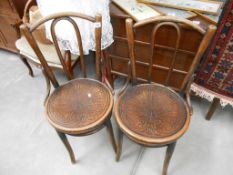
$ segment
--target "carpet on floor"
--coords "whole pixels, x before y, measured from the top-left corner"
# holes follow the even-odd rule
[[[229,104],[233,107],[233,0],[229,0],[226,5],[222,13],[218,26],[216,33],[212,41],[212,43],[209,49],[205,55],[205,58],[202,63],[195,77],[194,83],[192,84],[191,88],[197,95],[207,99],[207,100],[211,101],[215,98],[219,98],[222,106]]]

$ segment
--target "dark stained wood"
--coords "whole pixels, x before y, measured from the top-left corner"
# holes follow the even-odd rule
[[[107,128],[114,151],[116,152],[116,145],[110,118],[111,118],[113,103],[113,98],[111,89],[100,81],[102,75],[100,66],[101,66],[100,60],[101,56],[101,33],[102,21],[101,16],[97,14],[95,18],[83,14],[71,12],[59,13],[42,18],[32,25],[26,23],[21,25],[20,28],[23,34],[36,54],[43,68],[43,72],[48,80],[46,81],[50,91],[49,83],[51,82],[55,89],[48,98],[45,105],[47,117],[50,124],[54,127],[69,153],[72,163],[75,162],[74,154],[65,134],[76,136],[83,136],[92,134],[105,127]],[[84,78],[79,78],[73,79],[69,66],[65,63],[70,54],[68,53],[63,57],[59,48],[54,28],[60,20],[65,20],[71,23],[76,33],[76,37],[79,44],[81,64]],[[53,42],[64,72],[69,80],[66,84],[60,85],[52,69],[47,62],[32,33],[41,25],[50,20],[52,20],[51,31]],[[96,79],[98,80],[86,78],[86,71],[84,64],[82,41],[78,25],[74,21],[72,17],[79,18],[94,23],[98,23],[100,26],[95,28],[96,50],[95,54],[96,70]]]
[[[84,77],[86,77],[86,70],[84,62],[84,57],[82,45],[82,42],[78,42],[80,51],[80,56],[77,57],[75,61],[71,61],[71,54],[69,50],[65,51],[65,56],[62,55],[56,39],[56,35],[54,29],[57,23],[61,20],[66,20],[70,22],[74,28],[76,32],[76,34],[78,41],[80,41],[80,34],[79,29],[72,18],[67,17],[62,13],[58,13],[54,16],[55,15],[51,15],[48,20],[46,16],[43,20],[39,20],[32,24],[30,24],[31,26],[32,31],[33,31],[38,27],[44,23],[46,21],[51,19],[55,19],[52,24],[51,28],[52,32],[51,33],[54,43],[53,43],[55,47],[57,54],[60,60],[61,65],[57,64],[47,63],[50,68],[54,69],[58,69],[63,71],[69,80],[74,78],[74,75],[73,70],[79,61],[80,61],[82,72]],[[31,76],[33,75],[33,72],[31,67],[28,61],[35,65],[39,68],[41,68],[41,64],[37,58],[31,58],[31,57],[24,54],[19,53],[19,55],[22,60],[27,67]],[[29,25],[29,12],[30,7],[35,4],[35,0],[28,0],[25,6],[23,18],[23,23],[27,25]],[[44,102],[46,102],[48,96],[50,92],[50,84],[47,83],[47,91]],[[81,16],[85,17],[89,20],[93,22],[95,21],[95,18],[79,14]],[[48,77],[43,74],[46,81],[47,82]],[[76,13],[72,13],[72,12],[68,14],[71,15],[76,15]],[[53,72],[50,70],[46,70],[51,74]],[[32,38],[29,40],[31,41],[34,39]],[[101,18],[97,20],[101,21]],[[100,76],[100,73],[98,73],[98,76]],[[45,70],[42,71],[45,72]]]
[[[96,124],[102,124],[109,116],[109,111],[111,111],[112,104],[113,100],[111,93],[109,93],[109,89],[100,82],[89,79],[75,79],[75,81],[70,81],[69,83],[62,86],[52,93],[47,101],[46,107],[48,116],[48,119],[52,125],[60,131],[65,133],[76,134],[81,134],[85,133],[90,132],[96,129]]]
[[[118,130],[118,137],[117,150],[116,159],[117,163],[120,159],[120,158],[122,151],[123,138],[123,134],[121,130],[119,128]]]
[[[100,50],[101,46],[101,38],[102,32],[101,34],[102,25],[99,27],[101,27],[100,30],[95,30],[96,47],[96,53],[95,51],[96,59],[96,71],[97,79],[101,81],[101,67],[100,69],[101,63],[101,48]],[[96,19],[95,17],[96,22],[101,22],[102,20],[102,16],[100,15],[96,15]]]
[[[125,134],[138,143],[148,146],[152,146],[165,145],[177,139],[182,136],[187,129],[189,124],[190,118],[189,111],[187,106],[183,99],[177,94],[173,91],[169,89],[164,86],[156,84],[144,84],[140,85],[134,86],[125,91],[117,100],[114,111],[117,122]]]
[[[20,16],[21,20],[21,23],[28,23],[29,21],[29,9],[31,6],[36,4],[35,0],[25,0],[24,4],[19,2],[20,1],[14,1],[18,12]],[[19,50],[17,49],[18,54],[19,52],[19,56],[28,69],[29,71],[29,75],[33,77],[34,75],[31,65],[29,64],[27,56],[23,55],[21,55]],[[48,88],[48,83],[47,85],[47,94],[44,101],[44,104],[47,99],[50,92],[50,90]],[[21,29],[18,29],[19,33],[17,39],[15,39],[14,44],[13,42],[15,48],[15,41],[21,37],[20,30]],[[47,76],[43,73],[45,73],[43,69],[42,71],[47,84]],[[36,66],[40,68],[40,65],[38,65]],[[27,22],[26,20],[27,18]]]
[[[49,79],[44,69],[42,67],[42,72],[45,80],[46,82],[47,93],[44,101],[44,105],[45,105],[50,94],[51,88],[51,84]]]
[[[176,144],[176,142],[174,142],[170,144],[167,146],[166,156],[165,157],[163,169],[162,175],[167,175],[167,173],[168,167],[174,151]]]
[[[0,3],[0,48],[8,50],[16,53],[17,51],[16,47],[15,46],[15,42],[19,36],[19,33],[18,26],[21,22],[21,18],[23,13],[23,10],[27,0],[1,0]]]
[[[193,112],[193,108],[191,104],[191,96],[190,98],[191,94],[191,85],[194,79],[194,75],[193,75],[188,82],[185,90],[185,96],[187,104],[189,107],[190,113],[192,116]]]
[[[65,63],[67,66],[68,72],[70,79],[73,79],[74,78],[74,74],[72,66],[71,55],[71,53],[68,49],[65,53]]]
[[[200,55],[195,55],[198,53],[203,54],[198,48],[206,48],[206,44],[202,45],[202,47],[199,47],[206,29],[207,31],[209,24],[207,23],[203,24],[206,28],[199,27],[189,20],[184,20],[192,27],[196,26],[197,31],[189,27],[180,27],[180,43],[178,48],[175,48],[176,43],[177,39],[177,33],[175,28],[171,26],[163,26],[157,31],[155,43],[155,52],[153,58],[153,62],[151,74],[151,78],[152,82],[156,82],[162,84],[166,84],[167,80],[170,79],[168,85],[172,88],[176,90],[180,90],[186,87],[188,80],[192,73],[187,71],[192,67],[194,62],[196,63],[200,59]],[[111,22],[113,26],[114,36],[114,42],[109,50],[110,68],[111,69],[109,78],[111,74],[116,75],[120,75],[127,76],[127,64],[129,59],[129,55],[126,34],[125,21],[129,16],[113,4],[110,5],[111,18]],[[137,78],[147,80],[149,62],[150,58],[151,36],[147,34],[150,33],[154,26],[149,24],[142,27],[135,28],[137,34],[135,40],[135,57],[137,74]],[[172,72],[170,66],[175,53],[174,54],[175,49],[177,50],[173,67]],[[191,20],[197,21],[195,20],[202,20],[195,18]],[[215,30],[209,29],[213,32]],[[140,23],[136,24],[140,26]],[[110,81],[111,85],[113,83]]]
[[[17,52],[17,50],[14,44],[17,39],[17,33],[14,27],[14,25],[18,23],[19,21],[20,20],[14,17],[13,18],[11,17],[0,16],[0,48],[8,50],[13,52]]]
[[[110,120],[106,122],[106,126],[108,131],[109,137],[111,141],[111,143],[115,153],[117,152],[117,146],[115,141],[114,136],[112,125],[112,123],[110,121]]]
[[[59,69],[65,72],[68,79],[72,79],[74,77],[73,75],[73,71],[74,67],[78,64],[79,59],[81,63],[81,67],[84,73],[85,64],[84,66],[83,63],[83,54],[79,57],[81,58],[77,57],[76,61],[71,62],[71,56],[70,51],[65,51],[65,56],[64,60],[63,57],[56,41],[56,36],[53,28],[59,20],[62,20],[62,18],[61,18],[53,21],[53,24],[51,28],[53,31],[51,34],[55,42],[54,45],[60,60],[61,60],[61,65],[54,64],[48,63],[49,66],[54,69]],[[23,23],[28,25],[29,21],[29,11],[31,7],[32,6],[36,4],[35,0],[28,0],[25,6],[22,19]],[[41,68],[39,61],[35,61],[30,57],[29,57],[25,54],[23,55],[19,53],[20,57],[23,57],[26,62],[29,61],[33,64],[40,68]],[[78,32],[73,20],[65,17],[63,17],[71,23],[76,30]],[[29,70],[29,72],[32,71],[30,64],[26,63],[28,64],[26,64]],[[36,21],[35,24],[36,25],[42,25],[40,24],[42,23],[38,24],[38,21]],[[58,16],[63,14],[57,14]],[[66,66],[63,67],[64,63]],[[36,28],[39,26],[35,26]],[[82,53],[82,49],[81,47],[81,51]],[[56,18],[56,16],[53,17]],[[37,59],[35,58],[34,58],[35,60]]]
[[[192,108],[190,98],[190,86],[193,73],[209,43],[216,29],[215,26],[202,23],[206,27],[204,28],[199,26],[189,20],[176,18],[168,18],[165,16],[144,21],[133,24],[136,22],[132,21],[131,22],[134,27],[135,36],[133,48],[128,48],[126,35],[127,31],[125,21],[129,16],[112,4],[110,5],[111,12],[111,22],[113,26],[114,34],[114,42],[109,49],[108,63],[107,67],[111,69],[107,71],[110,83],[113,85],[112,79],[113,81],[112,75],[118,75],[127,77],[128,73],[127,65],[130,57],[132,57],[129,50],[133,50],[135,57],[133,59],[136,65],[132,64],[137,74],[133,71],[132,74],[138,80],[145,82],[150,81],[165,85],[167,85],[173,89],[180,92],[185,92],[187,102],[191,111]],[[153,35],[149,34],[155,30],[154,25],[158,23],[160,19],[165,23],[157,28]],[[168,22],[172,19],[176,24]],[[195,18],[194,17],[193,21],[200,20]]]
[[[74,164],[76,162],[74,153],[67,138],[65,134],[58,131],[56,131],[59,137],[63,143],[67,150],[70,156],[71,162]]]
[[[51,34],[56,51],[60,60],[60,62],[64,71],[66,74],[68,79],[71,80],[73,77],[73,73],[71,69],[71,56],[70,51],[67,51],[66,56],[65,54],[65,59],[64,59],[60,49],[58,43],[55,31],[55,27],[58,22],[62,20],[64,20],[69,21],[72,25],[76,33],[76,36],[78,40],[79,45],[80,55],[81,60],[83,60],[83,50],[82,46],[81,37],[79,29],[77,25],[73,19],[69,17],[59,17],[61,18],[56,18],[52,21],[51,26]],[[69,64],[66,64],[67,63]]]
[[[29,0],[12,0],[13,3],[17,12],[18,12],[20,18],[22,19],[24,14],[24,10],[28,1]],[[31,4],[34,5],[36,5],[36,0],[32,0]]]
[[[220,99],[218,98],[214,98],[212,103],[211,104],[211,105],[206,115],[206,120],[210,120],[212,117],[214,113],[219,106],[220,104]]]
[[[199,61],[216,29],[214,26],[209,26],[207,32],[197,25],[185,19],[166,16],[162,16],[151,19],[135,23],[129,17],[125,22],[129,59],[124,55],[114,57],[114,59],[118,57],[123,61],[128,63],[128,69],[124,68],[128,75],[126,82],[120,91],[114,109],[114,115],[121,131],[136,143],[146,146],[153,147],[157,147],[168,146],[163,169],[163,175],[167,175],[167,171],[170,160],[174,150],[176,141],[186,132],[189,126],[191,107],[189,96],[186,97],[187,103],[184,100],[178,93],[171,89],[171,87],[184,94],[189,95],[190,92],[190,85],[192,81],[193,72]],[[189,67],[179,65],[180,62],[179,57],[181,52],[192,57],[184,59],[191,59]],[[122,135],[119,134],[116,160],[119,160],[122,148]],[[185,45],[190,37],[194,44],[200,43],[191,47]],[[139,85],[140,80],[144,80],[148,83]],[[154,83],[155,77],[159,77],[159,83]],[[158,69],[153,75],[153,68]],[[144,72],[143,79],[139,76]],[[140,53],[146,47],[147,51]],[[183,31],[188,30],[188,35]],[[128,86],[131,79],[132,85]],[[142,44],[144,47],[137,47]],[[168,35],[172,32],[172,37]],[[125,40],[121,36],[120,40]],[[166,61],[161,61],[164,57]],[[143,70],[140,66],[144,66]],[[178,74],[176,78],[173,77]],[[159,60],[157,63],[155,60]]]
[[[80,55],[80,59],[78,57],[73,63],[71,60],[71,56],[70,51],[65,51],[65,58],[63,58],[63,54],[62,56],[59,46],[58,48],[58,44],[56,41],[56,36],[54,31],[54,27],[56,24],[58,22],[64,18],[70,22],[78,33],[78,29],[74,23],[74,21],[68,17],[58,18],[55,16],[53,17],[58,19],[56,19],[54,20],[52,26],[51,25],[51,30],[53,30],[51,33],[52,37],[54,41],[54,45],[57,52],[59,58],[61,62],[61,65],[53,64],[48,63],[49,66],[54,69],[59,69],[65,72],[68,79],[72,79],[73,77],[73,70],[75,66],[78,62],[80,60],[81,62],[82,71],[85,65],[83,65],[83,54]],[[28,0],[25,6],[23,17],[23,23],[29,25],[29,11],[30,7],[36,3],[35,0]],[[40,63],[37,62],[32,59],[25,54],[26,55],[23,55],[19,53],[20,57],[25,58],[22,60],[28,60],[33,64],[40,68],[41,67]],[[36,21],[35,24],[30,24],[33,25],[38,25],[33,27],[36,28],[41,24],[40,22],[44,23],[44,22],[39,20],[39,21]],[[26,63],[28,64],[26,64],[29,70],[29,72],[32,71],[30,64]],[[58,16],[63,14],[61,13],[56,15],[58,15]],[[80,50],[81,50],[82,53],[82,47]]]
[[[34,74],[32,69],[30,65],[25,57],[21,55],[20,56],[19,54],[20,58],[25,65],[27,67],[29,71],[29,75],[33,77],[34,77]]]

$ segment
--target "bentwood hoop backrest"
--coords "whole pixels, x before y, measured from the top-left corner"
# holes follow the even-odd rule
[[[149,83],[152,81],[152,69],[159,69],[166,72],[166,76],[162,84],[168,86],[171,79],[173,73],[179,73],[183,75],[180,87],[174,89],[181,91],[184,90],[194,71],[209,43],[216,29],[216,27],[212,25],[209,26],[207,32],[189,20],[172,17],[167,16],[155,17],[157,18],[141,21],[133,24],[133,19],[126,19],[126,30],[128,42],[129,51],[129,55],[131,62],[131,69],[132,79],[134,83],[137,79],[136,68],[137,64],[139,65],[140,61],[136,61],[141,59],[137,57],[135,53],[138,49],[134,49],[139,43],[143,47],[149,47],[148,50],[149,53],[148,64],[143,66],[148,66],[148,74],[147,79]],[[173,35],[174,33],[175,37],[173,46],[164,45],[156,42],[156,38],[158,37],[158,32],[164,27],[168,27],[174,30]],[[189,36],[191,40],[196,40],[195,36],[192,32],[198,33],[201,37],[197,43],[197,49],[194,51],[187,50],[180,48],[181,44],[184,45],[184,37],[182,36],[184,33],[184,29],[191,31]],[[192,61],[187,71],[177,69],[175,66],[179,60],[178,58],[182,53],[192,56]],[[157,59],[156,54],[156,50],[161,49],[165,50],[164,55],[160,53],[160,58],[169,52],[172,52],[170,60],[170,65],[161,65],[154,63],[154,59]],[[140,32],[149,32],[144,30],[145,26],[149,26],[150,24],[151,29],[148,35],[148,43],[140,41]],[[187,34],[186,36],[187,40]],[[166,39],[169,40],[169,38]],[[159,60],[156,61],[159,62]]]
[[[79,13],[71,12],[64,12],[62,13],[56,13],[42,18],[35,23],[31,25],[27,24],[22,24],[20,27],[22,33],[26,38],[32,48],[33,49],[46,73],[55,88],[59,87],[59,84],[51,68],[49,67],[47,62],[34,37],[33,36],[33,31],[34,31],[39,27],[46,22],[51,20],[51,34],[53,42],[54,45],[61,64],[66,75],[67,75],[68,79],[72,79],[65,62],[65,56],[63,56],[59,46],[58,43],[55,31],[55,27],[57,23],[62,20],[68,21],[73,27],[76,35],[80,55],[79,54],[82,69],[83,73],[83,76],[86,77],[86,71],[84,63],[84,56],[83,49],[82,40],[79,28],[77,24],[74,20],[73,18],[76,18],[87,21],[92,22],[95,29],[96,57],[96,75],[98,80],[100,80],[101,75],[100,70],[100,65],[101,43],[101,35],[102,19],[101,15],[97,14],[95,18],[90,16]]]
[[[22,19],[23,23],[28,23],[29,21],[29,10],[32,5],[36,5],[36,4],[35,0],[28,0],[26,4],[25,5],[24,9],[23,18]]]

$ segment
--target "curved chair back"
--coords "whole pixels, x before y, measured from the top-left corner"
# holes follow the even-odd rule
[[[23,14],[23,18],[22,19],[23,23],[29,23],[29,10],[31,6],[36,5],[36,4],[35,0],[28,0],[26,4],[25,5]]]
[[[126,29],[128,42],[130,61],[131,59],[131,71],[133,81],[140,80],[146,80],[149,82],[154,81],[170,87],[178,91],[184,91],[194,71],[207,47],[217,27],[210,25],[206,31],[204,30],[196,24],[188,20],[184,19],[166,16],[161,16],[155,18],[134,23],[132,19],[126,19]],[[143,73],[136,70],[146,70],[147,72],[144,79],[138,78],[137,74]],[[148,55],[147,63],[141,61],[140,57],[141,53]],[[186,62],[185,66],[180,64],[180,62]],[[142,69],[135,69],[140,65]],[[159,77],[156,79],[152,79],[152,77]]]
[[[93,17],[79,13],[71,12],[64,12],[62,13],[58,13],[54,14],[44,17],[33,24],[30,25],[27,23],[22,24],[20,27],[22,33],[26,38],[32,48],[37,56],[40,62],[48,77],[51,81],[53,85],[55,88],[59,87],[59,84],[51,68],[49,67],[47,62],[41,50],[40,49],[36,40],[33,36],[33,32],[39,27],[43,24],[49,21],[51,21],[51,34],[53,42],[54,45],[61,64],[65,73],[68,78],[68,79],[72,79],[72,76],[69,71],[65,62],[65,57],[67,56],[62,55],[61,49],[60,49],[56,35],[55,28],[59,21],[63,20],[67,21],[71,24],[74,29],[76,36],[77,41],[80,55],[79,54],[80,59],[82,72],[84,77],[86,77],[86,70],[84,62],[84,53],[83,48],[82,39],[79,27],[73,18],[77,18],[81,20],[85,20],[91,22],[95,27],[95,33],[96,55],[95,53],[96,59],[96,72],[97,78],[99,81],[101,76],[100,67],[101,42],[101,35],[102,19],[101,15],[98,14],[94,17]]]

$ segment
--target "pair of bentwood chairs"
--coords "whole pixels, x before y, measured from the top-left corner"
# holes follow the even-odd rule
[[[46,107],[47,118],[50,124],[54,127],[69,153],[72,163],[75,163],[75,156],[67,139],[66,134],[74,136],[82,136],[92,134],[106,126],[109,133],[113,148],[116,153],[116,159],[119,160],[121,152],[122,138],[122,133],[126,134],[128,137],[137,143],[146,146],[155,147],[168,146],[163,171],[163,175],[167,175],[167,170],[170,159],[174,150],[177,139],[182,136],[189,126],[190,116],[190,109],[184,100],[174,91],[163,85],[151,83],[152,60],[155,42],[155,36],[158,29],[164,25],[168,25],[175,28],[177,32],[177,43],[169,75],[172,71],[176,52],[179,46],[180,35],[181,35],[180,27],[189,28],[198,32],[203,36],[191,68],[187,73],[184,80],[182,90],[188,91],[189,87],[189,83],[194,69],[206,48],[210,39],[216,29],[210,26],[207,32],[189,21],[172,17],[160,17],[141,22],[134,23],[131,19],[126,19],[126,27],[130,57],[128,67],[128,76],[125,84],[118,95],[114,110],[114,114],[119,127],[118,144],[116,144],[110,119],[112,114],[114,100],[111,89],[101,82],[102,72],[101,66],[103,61],[101,57],[101,25],[95,29],[96,49],[95,59],[97,63],[95,67],[97,80],[86,78],[80,78],[74,79],[62,85],[59,84],[52,70],[49,66],[44,56],[32,34],[34,30],[47,21],[52,20],[51,30],[54,44],[62,66],[66,70],[66,65],[63,58],[60,53],[54,29],[57,23],[61,20],[67,20],[72,24],[76,32],[77,40],[81,43],[82,39],[77,25],[72,18],[75,17],[95,23],[101,23],[101,16],[97,14],[95,18],[83,14],[71,13],[61,13],[48,16],[31,25],[25,24],[21,25],[20,29],[34,51],[42,65],[49,80],[55,88],[47,100]],[[149,79],[147,84],[137,85],[136,68],[134,50],[134,30],[148,24],[153,24],[153,28],[151,36],[150,63],[148,74]],[[82,50],[82,44],[79,45],[79,49]],[[129,82],[134,86],[128,86]]]

